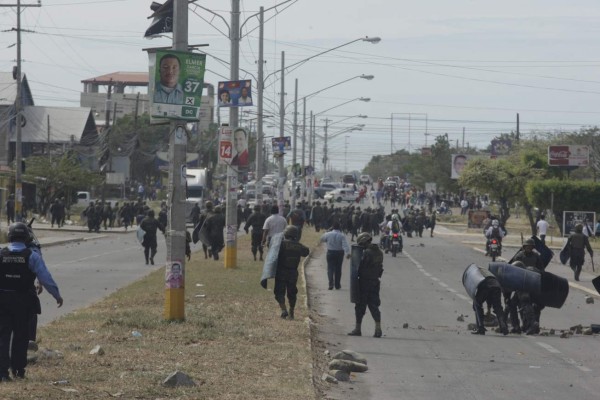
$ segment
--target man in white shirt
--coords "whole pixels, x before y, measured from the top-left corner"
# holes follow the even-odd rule
[[[273,236],[278,233],[282,233],[285,229],[287,225],[287,221],[283,216],[279,215],[279,207],[275,204],[271,209],[271,215],[265,221],[263,228],[263,234],[262,245],[270,244],[270,241]]]
[[[540,215],[540,219],[537,223],[537,232],[543,245],[544,243],[545,245],[545,239],[549,225],[547,221],[545,221],[545,217],[542,213],[542,215]]]
[[[337,290],[341,289],[341,277],[344,255],[348,258],[350,258],[350,247],[346,237],[341,231],[339,221],[333,222],[332,230],[326,233],[320,238],[320,242],[325,242],[327,245],[327,252],[326,256],[327,264],[327,269],[329,285],[329,290],[333,290],[334,284]]]

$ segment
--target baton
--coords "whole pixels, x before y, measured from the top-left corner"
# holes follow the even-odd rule
[[[595,272],[594,264],[593,257],[592,255],[591,258],[593,272]]]

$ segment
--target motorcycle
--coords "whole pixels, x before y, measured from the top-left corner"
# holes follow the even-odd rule
[[[398,252],[402,252],[402,238],[400,234],[398,233],[393,233],[391,239],[391,244],[392,256],[395,258]]]
[[[492,261],[495,262],[497,257],[501,256],[501,245],[497,239],[494,238],[490,240],[489,247],[489,255],[492,257]]]

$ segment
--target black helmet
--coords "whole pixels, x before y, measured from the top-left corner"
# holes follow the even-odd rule
[[[297,240],[299,235],[299,231],[297,227],[293,225],[288,225],[285,229],[283,233],[285,238],[293,240]]]
[[[25,223],[21,222],[17,222],[9,225],[8,238],[9,242],[20,242],[27,243],[31,238],[28,227]]]
[[[369,233],[365,232],[364,232],[359,235],[358,236],[356,240],[358,245],[362,247],[365,247],[369,245],[372,241],[372,237]]]
[[[535,245],[535,243],[533,239],[529,238],[527,239],[523,242],[523,246],[530,246],[534,247]]]

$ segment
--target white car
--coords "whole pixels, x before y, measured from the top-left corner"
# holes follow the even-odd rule
[[[351,203],[355,201],[357,197],[357,195],[354,190],[345,188],[340,189],[336,189],[332,191],[327,192],[324,196],[324,200],[331,202],[342,202],[346,201]]]

